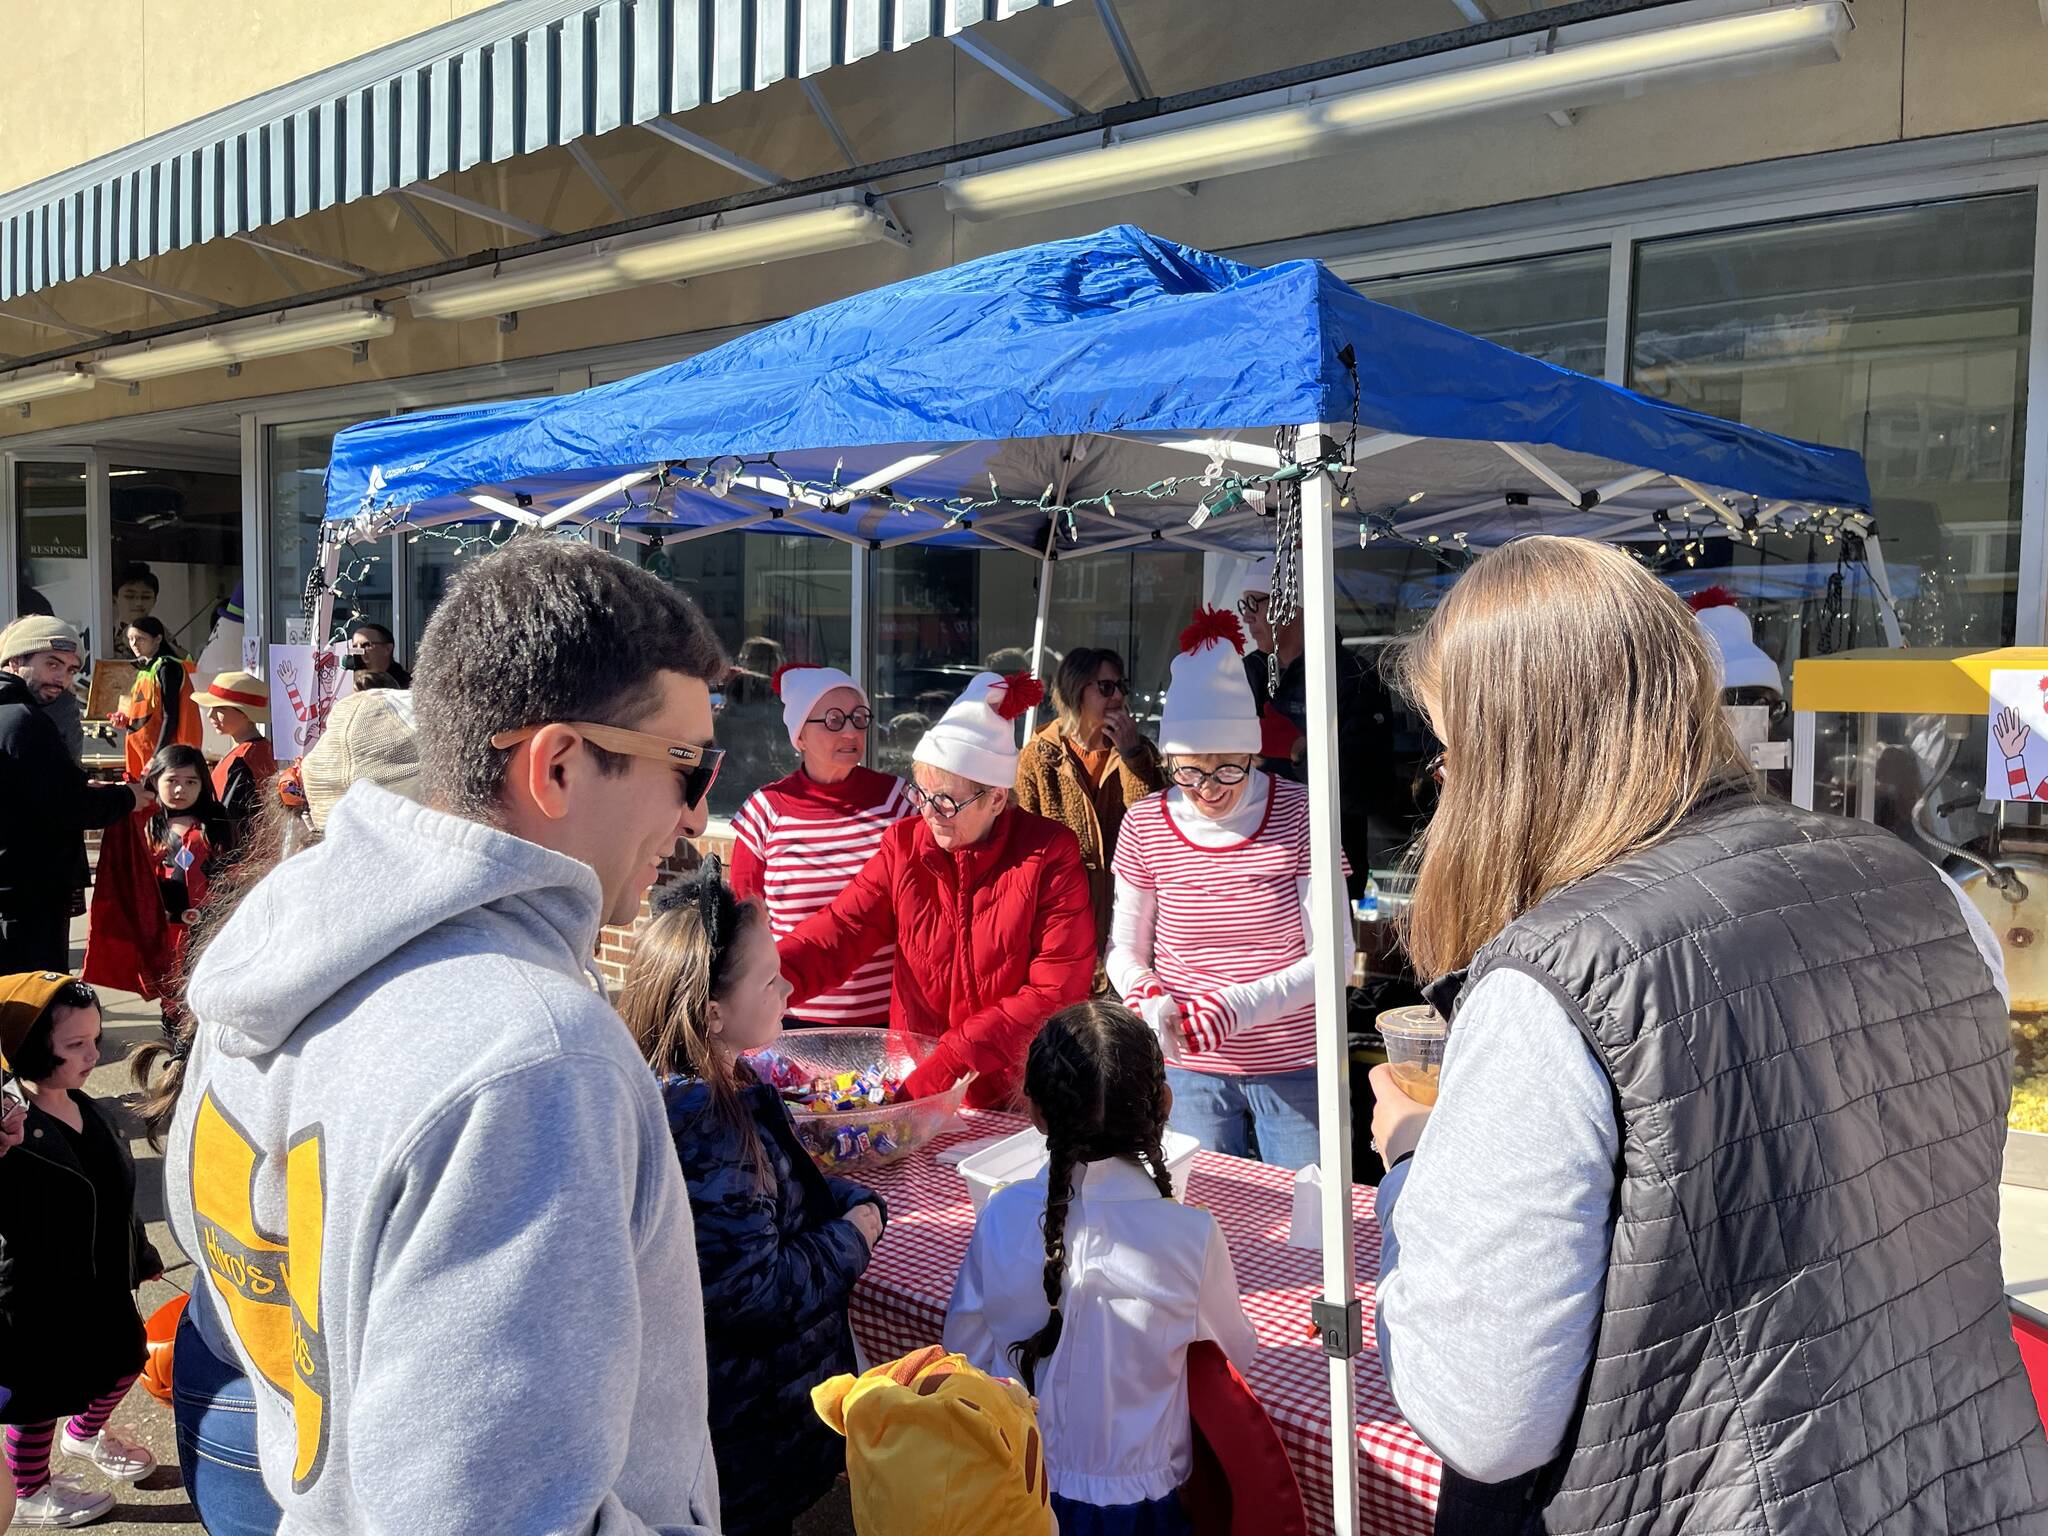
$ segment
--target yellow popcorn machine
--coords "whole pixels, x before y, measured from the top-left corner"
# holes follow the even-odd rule
[[[1872,821],[1913,844],[1953,877],[1999,936],[2010,990],[2017,1073],[2004,1181],[2048,1188],[2048,808],[2048,732],[2028,723],[2048,723],[2048,648],[1968,649],[1864,649],[1798,660],[1793,667],[1790,793],[1796,804]]]

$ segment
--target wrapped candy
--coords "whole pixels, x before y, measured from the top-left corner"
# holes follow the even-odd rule
[[[888,1119],[869,1124],[807,1123],[811,1117],[893,1106],[905,1102],[901,1078],[879,1060],[858,1071],[841,1071],[827,1077],[777,1051],[766,1049],[749,1054],[748,1060],[757,1078],[775,1088],[790,1109],[800,1139],[822,1168],[876,1156],[887,1158],[901,1149],[900,1136]]]

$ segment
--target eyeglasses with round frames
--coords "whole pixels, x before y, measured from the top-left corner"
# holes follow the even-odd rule
[[[837,708],[829,709],[820,717],[807,717],[806,723],[822,724],[830,733],[838,733],[849,727],[864,732],[870,728],[873,719],[871,711],[865,705],[848,712]]]
[[[961,801],[949,795],[928,793],[920,787],[913,785],[908,790],[909,799],[920,812],[928,810],[940,820],[951,822],[964,809],[992,791],[985,787],[966,799]]]
[[[1243,783],[1252,771],[1248,765],[1226,763],[1213,770],[1203,770],[1191,765],[1176,765],[1169,770],[1168,777],[1178,787],[1188,790],[1200,788],[1211,782],[1226,788]]]
[[[714,746],[698,746],[630,728],[577,721],[560,721],[537,724],[492,734],[490,744],[495,748],[506,751],[534,737],[548,724],[558,724],[581,735],[588,745],[619,754],[663,762],[677,771],[686,808],[694,809],[701,804],[717,779],[726,752]]]

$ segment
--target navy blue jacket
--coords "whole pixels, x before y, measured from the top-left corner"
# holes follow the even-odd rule
[[[798,1143],[784,1105],[772,1087],[752,1083],[739,1094],[768,1158],[773,1183],[763,1189],[738,1129],[716,1107],[709,1087],[694,1078],[674,1078],[662,1084],[669,1122],[689,1191],[702,1284],[708,1362],[710,1425],[720,1488],[723,1526],[729,1536],[787,1522],[821,1498],[844,1468],[844,1442],[816,1417],[808,1393],[822,1379],[856,1370],[847,1308],[851,1288],[870,1260],[865,1238],[841,1217],[861,1202],[884,1208],[879,1195],[848,1180],[824,1177]]]

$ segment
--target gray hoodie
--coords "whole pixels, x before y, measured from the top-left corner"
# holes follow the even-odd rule
[[[358,782],[335,808],[324,843],[287,861],[253,890],[208,950],[188,993],[201,1025],[165,1159],[173,1233],[202,1272],[194,1286],[194,1320],[215,1350],[252,1376],[265,1480],[284,1510],[283,1536],[715,1532],[719,1507],[709,1441],[698,1268],[687,1196],[654,1080],[588,968],[602,912],[598,878],[582,862]]]

